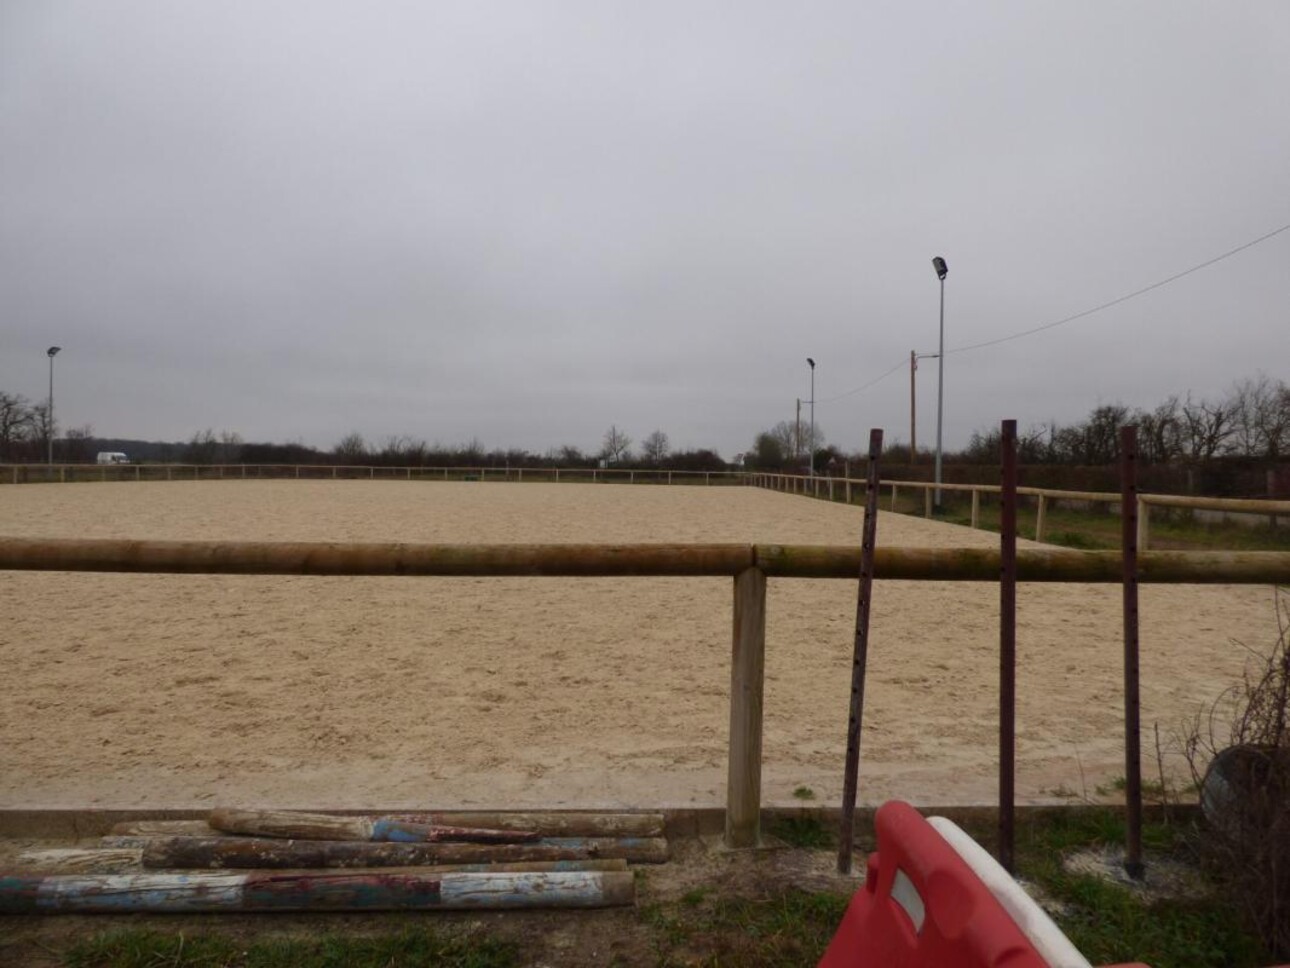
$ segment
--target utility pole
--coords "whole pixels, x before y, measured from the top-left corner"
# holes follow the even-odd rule
[[[910,400],[911,420],[910,453],[910,466],[916,465],[917,448],[916,443],[916,385],[917,353],[911,349],[910,358],[910,370],[911,392]]]
[[[935,464],[935,490],[934,501],[935,509],[938,514],[942,511],[942,435],[943,413],[944,325],[944,282],[948,272],[946,260],[940,256],[933,258],[933,264],[940,283],[940,315],[938,361],[938,401],[937,424],[937,442]]]
[[[808,358],[811,376],[810,425],[808,462],[809,470],[809,477],[815,477],[814,467],[814,460],[816,444],[815,439],[815,417],[814,413],[815,399],[815,370],[816,364],[814,359]]]
[[[793,459],[794,465],[796,468],[796,461],[800,458],[801,448],[801,401],[798,397],[796,400],[796,416]]]

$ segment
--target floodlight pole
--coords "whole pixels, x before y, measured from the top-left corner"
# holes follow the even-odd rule
[[[944,284],[948,271],[946,261],[940,255],[932,260],[940,282],[940,315],[938,365],[938,397],[937,434],[934,477],[935,481],[934,504],[937,514],[942,510],[942,454],[944,339]]]
[[[54,388],[53,384],[54,372],[54,358],[62,347],[52,346],[46,351],[49,359],[49,387],[47,425],[48,436],[47,441],[47,463],[52,466],[53,460],[54,416]]]
[[[814,410],[815,398],[814,381],[816,362],[811,358],[806,358],[810,368],[811,380],[810,419],[808,464],[810,477],[814,478],[815,430]]]

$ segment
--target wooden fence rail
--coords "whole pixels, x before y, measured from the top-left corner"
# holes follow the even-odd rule
[[[447,576],[713,576],[733,579],[733,631],[726,839],[731,847],[748,847],[759,843],[767,578],[856,578],[860,568],[860,547],[714,544],[704,545],[453,545],[215,542],[0,538],[0,570],[290,575]],[[1290,584],[1290,552],[1216,553],[1154,552],[1138,556],[1141,582]],[[887,580],[997,581],[1001,562],[999,550],[877,548],[873,577]],[[1113,583],[1121,581],[1121,554],[1058,549],[1025,549],[1017,552],[1017,576],[1020,581]]]
[[[1139,494],[1137,506],[1139,550],[1148,550],[1150,507],[1171,508],[1266,516],[1275,528],[1281,515],[1290,515],[1290,501],[1265,499],[1238,499],[1152,494]],[[754,485],[790,493],[802,493],[834,500],[841,493],[848,504],[852,501],[852,485],[863,486],[863,481],[853,479],[781,474],[753,473],[751,477]],[[1115,492],[1082,491],[1034,487],[1017,487],[1017,494],[1036,498],[1036,520],[1034,540],[1042,542],[1046,536],[1047,512],[1052,503],[1060,500],[1119,506],[1121,495]],[[900,489],[922,490],[924,494],[924,517],[932,518],[932,494],[937,486],[934,482],[883,480],[883,486],[891,488],[890,509],[895,511]],[[971,528],[979,527],[980,494],[1000,494],[1000,485],[941,483],[940,490],[971,493]]]
[[[739,471],[700,471],[641,468],[590,468],[463,466],[407,466],[295,464],[197,464],[151,463],[104,465],[91,463],[33,464],[0,464],[0,484],[41,483],[74,483],[98,481],[175,481],[253,479],[326,479],[501,481],[524,482],[605,482],[671,484],[745,484],[747,475]]]

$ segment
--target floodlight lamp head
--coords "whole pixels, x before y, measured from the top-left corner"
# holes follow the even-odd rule
[[[51,346],[47,351],[47,355],[52,358],[58,353],[59,353],[62,347],[56,346]]]
[[[944,258],[938,256],[933,258],[933,265],[939,279],[943,281],[946,277],[948,273],[947,265]]]
[[[814,369],[816,365],[815,361],[811,358],[807,358],[807,362],[812,370]]]

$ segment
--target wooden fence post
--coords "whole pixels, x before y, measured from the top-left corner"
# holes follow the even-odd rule
[[[895,512],[897,508],[898,487],[894,482],[891,486],[891,511]]]
[[[980,491],[974,488],[971,494],[971,527],[975,529],[979,528],[980,496]]]
[[[932,488],[926,487],[924,488],[925,502],[925,518],[931,519],[933,513],[933,505]]]
[[[1150,505],[1139,495],[1137,502],[1138,521],[1137,526],[1137,545],[1138,551],[1146,551],[1149,547],[1149,531]]]
[[[743,570],[734,580],[734,597],[728,780],[725,825],[725,845],[730,848],[751,848],[760,843],[760,810],[766,607],[766,575],[756,567]]]
[[[834,500],[834,480],[830,477],[828,480],[828,500],[833,503]]]
[[[1044,541],[1046,518],[1046,495],[1040,494],[1038,497],[1035,538],[1038,543]]]

